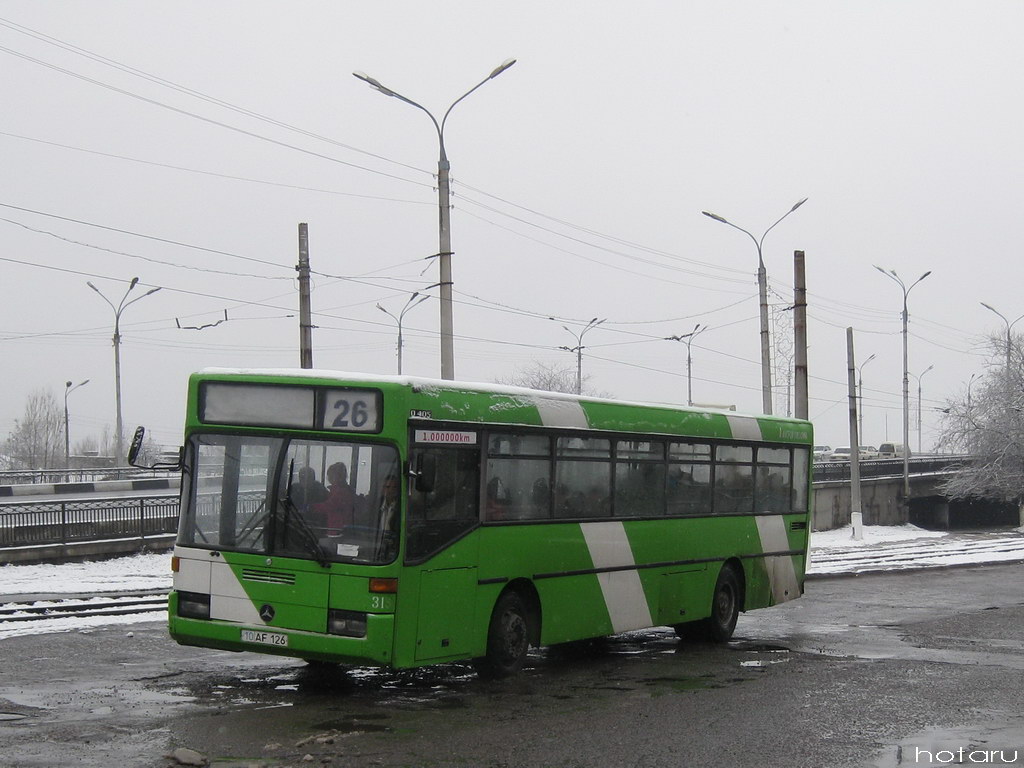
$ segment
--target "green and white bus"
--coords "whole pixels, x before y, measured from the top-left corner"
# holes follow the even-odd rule
[[[545,646],[663,625],[725,641],[731,636],[739,613],[800,597],[807,560],[812,429],[807,421],[583,397],[493,385],[312,370],[209,370],[189,378],[179,527],[173,558],[174,583],[169,602],[169,630],[174,640],[186,645],[287,655],[311,661],[408,667],[470,659],[483,676],[507,676],[521,669],[529,646]]]

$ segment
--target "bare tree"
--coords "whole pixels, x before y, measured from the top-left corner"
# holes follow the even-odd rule
[[[527,367],[516,369],[511,375],[495,379],[496,383],[544,391],[576,394],[576,371],[574,367],[562,366],[535,361]],[[589,376],[583,375],[583,394],[600,397],[613,397],[607,393],[593,391],[589,385]]]
[[[5,442],[5,450],[16,467],[31,469],[48,469],[62,467],[64,463],[63,410],[51,389],[38,389],[31,394],[26,402],[24,414],[20,420],[16,420],[14,429]]]
[[[1010,346],[1008,355],[1006,337],[999,335],[989,339],[993,350],[993,362],[989,372],[969,386],[964,397],[949,401],[944,411],[942,442],[967,455],[964,468],[945,482],[943,491],[952,498],[981,498],[1021,504],[1024,500],[1024,347],[1017,338]]]
[[[536,361],[527,367],[516,369],[511,375],[496,379],[496,383],[545,391],[575,393],[575,370],[569,367],[551,365]]]

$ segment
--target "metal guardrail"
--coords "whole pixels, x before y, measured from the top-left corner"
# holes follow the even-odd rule
[[[19,504],[6,504],[0,507],[0,547],[17,547],[39,545],[67,544],[107,539],[140,538],[176,533],[179,511],[179,498],[175,496],[131,498],[97,498],[88,500],[35,502]]]
[[[970,459],[965,456],[948,456],[944,457],[933,457],[911,458],[908,463],[910,475],[915,475],[954,472],[963,467]],[[876,459],[859,462],[860,479],[891,477],[901,477],[903,473],[903,459]],[[813,465],[812,481],[850,481],[851,464],[848,460],[840,462],[818,462]]]
[[[147,469],[132,467],[92,467],[90,468],[30,470],[0,470],[0,485],[46,484],[57,483],[78,483],[158,477],[165,477],[173,473],[165,469]]]

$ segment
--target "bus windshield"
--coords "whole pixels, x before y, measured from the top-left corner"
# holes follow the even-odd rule
[[[193,472],[178,533],[178,544],[268,555],[312,559],[325,566],[332,561],[378,564],[393,561],[398,551],[400,473],[397,451],[391,445],[246,435],[199,434],[192,437],[187,451]]]

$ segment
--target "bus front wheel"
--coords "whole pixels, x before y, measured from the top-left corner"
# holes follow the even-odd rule
[[[488,632],[486,656],[472,661],[479,676],[488,679],[504,678],[518,673],[524,665],[529,645],[530,636],[529,615],[525,602],[516,591],[506,591],[499,597],[491,617]]]

